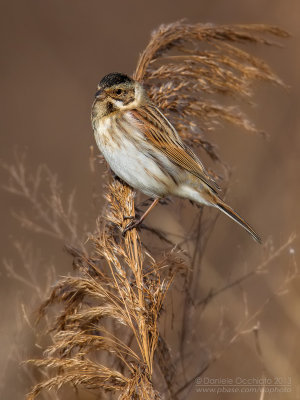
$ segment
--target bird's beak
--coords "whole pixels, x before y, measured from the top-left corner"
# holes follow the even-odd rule
[[[106,96],[106,94],[104,90],[102,89],[100,89],[96,92],[95,97],[98,100],[103,100]]]

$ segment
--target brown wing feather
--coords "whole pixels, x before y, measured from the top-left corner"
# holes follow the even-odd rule
[[[150,105],[141,107],[132,111],[132,115],[139,121],[143,132],[148,140],[159,150],[166,155],[172,162],[188,171],[197,177],[215,192],[219,187],[207,173],[199,159],[182,141],[175,129],[162,113],[154,106]]]

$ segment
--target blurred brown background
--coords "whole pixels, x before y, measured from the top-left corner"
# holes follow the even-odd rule
[[[76,188],[76,202],[82,221],[86,219],[94,183],[89,170],[89,149],[94,143],[90,122],[90,109],[97,83],[105,73],[116,71],[130,73],[134,70],[138,55],[147,43],[151,31],[159,25],[184,18],[191,22],[237,23],[267,23],[277,25],[290,32],[293,36],[284,42],[284,48],[249,48],[250,52],[264,58],[290,88],[289,90],[264,85],[257,90],[256,105],[251,111],[252,118],[259,127],[270,134],[269,140],[233,129],[223,129],[214,136],[223,159],[233,167],[229,198],[231,204],[255,226],[265,239],[272,237],[275,248],[285,242],[291,233],[299,231],[299,178],[300,128],[299,111],[300,79],[299,68],[300,0],[239,0],[131,1],[106,2],[98,0],[27,0],[1,1],[0,19],[1,65],[1,139],[0,156],[3,161],[12,162],[14,151],[22,152],[26,148],[28,165],[33,169],[40,164],[47,164],[58,176],[66,192]],[[264,361],[271,368],[270,373],[276,376],[292,377],[293,393],[277,395],[271,398],[300,399],[299,382],[300,361],[299,356],[299,282],[293,281],[286,296],[274,299],[265,311],[261,321]],[[12,361],[16,331],[16,309],[21,300],[30,302],[30,291],[21,283],[9,278],[2,267],[0,305],[2,320],[0,330],[0,363],[2,394],[0,399],[21,399],[28,388],[28,381]],[[250,266],[263,256],[262,251],[233,224],[223,216],[218,222],[206,256],[207,262],[217,276],[228,276],[233,266],[242,268],[246,259]],[[22,268],[22,263],[16,258],[12,242],[26,237],[27,233],[20,229],[11,212],[24,207],[22,200],[1,191],[1,253],[3,258],[15,260],[16,268]],[[253,376],[255,370],[259,376],[262,371],[252,344],[247,343],[235,348],[231,356],[220,361],[217,370],[212,369],[211,377],[235,376],[241,369],[241,361],[248,360],[243,376]],[[36,235],[29,235],[32,241],[49,263],[55,264],[60,274],[65,274],[72,269],[62,250],[62,245]],[[266,277],[264,283],[251,287],[253,297],[259,297],[262,292],[273,292]],[[27,358],[32,345],[25,334],[16,340],[23,341],[21,358]],[[276,261],[283,270],[289,260],[287,255]],[[196,399],[205,397],[191,391],[188,398]],[[260,395],[246,394],[246,399],[258,399]],[[1,169],[1,181],[6,183],[6,174]],[[297,238],[293,246],[297,256]],[[159,214],[159,210],[154,213],[154,221]],[[44,274],[42,262],[39,274]],[[233,312],[229,302],[227,312]],[[169,212],[166,218],[173,218]]]

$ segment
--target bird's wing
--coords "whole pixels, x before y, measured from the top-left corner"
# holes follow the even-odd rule
[[[135,118],[139,125],[139,129],[143,132],[147,140],[157,149],[163,153],[175,164],[190,172],[211,188],[215,192],[220,189],[216,183],[207,173],[201,162],[191,149],[185,145],[178,134],[175,129],[162,113],[153,105],[148,105],[131,111],[131,113]]]

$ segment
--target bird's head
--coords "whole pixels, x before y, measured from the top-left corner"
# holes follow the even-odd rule
[[[137,107],[141,104],[146,96],[142,85],[126,75],[121,73],[110,73],[103,78],[98,85],[93,106],[93,113],[95,112],[98,118],[101,118],[118,111],[123,111]]]

